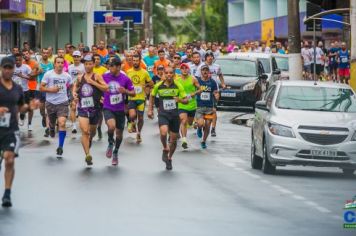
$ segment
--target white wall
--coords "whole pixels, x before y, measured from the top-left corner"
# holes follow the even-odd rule
[[[244,24],[244,3],[230,3],[232,2],[228,3],[228,26],[231,27],[239,25]]]
[[[244,11],[244,18],[245,23],[249,23],[257,21],[261,20],[260,19],[260,0],[245,0]]]
[[[278,17],[287,15],[287,1],[289,0],[277,0],[277,15]]]
[[[261,13],[260,11],[261,19],[262,20],[263,20],[276,17],[277,15],[277,0],[260,0],[260,7]]]

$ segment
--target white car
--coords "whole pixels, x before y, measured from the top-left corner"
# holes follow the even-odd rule
[[[272,174],[276,172],[276,166],[294,165],[328,167],[340,167],[346,175],[353,175],[356,168],[356,97],[353,91],[348,85],[331,83],[307,81],[287,81],[279,80],[270,86],[264,100],[257,102],[252,130],[251,155],[251,164],[253,169],[262,169],[263,173]]]
[[[279,80],[289,80],[289,55],[287,54],[281,54],[276,53],[272,54],[272,56],[275,60],[278,68],[281,72],[281,74]]]

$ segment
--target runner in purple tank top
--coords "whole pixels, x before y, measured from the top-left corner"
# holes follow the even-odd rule
[[[120,147],[123,137],[123,132],[125,125],[125,100],[126,96],[135,96],[134,86],[131,81],[127,76],[120,72],[121,68],[121,60],[117,58],[112,58],[109,64],[110,73],[105,74],[103,77],[104,81],[108,84],[109,88],[107,92],[104,93],[104,111],[103,111],[105,120],[108,127],[108,140],[109,144],[106,153],[106,157],[111,158],[112,156],[112,165],[115,166],[118,164],[118,151]],[[114,134],[116,128],[116,139],[114,142]],[[113,152],[114,144],[115,142],[115,148]]]

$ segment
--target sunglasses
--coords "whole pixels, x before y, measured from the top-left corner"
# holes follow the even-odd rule
[[[182,59],[179,57],[174,57],[174,59]]]

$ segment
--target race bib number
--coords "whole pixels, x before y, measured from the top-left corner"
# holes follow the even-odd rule
[[[200,99],[204,101],[206,101],[210,100],[210,93],[206,92],[202,92],[200,96]]]
[[[341,62],[344,63],[348,63],[348,58],[344,57],[342,59],[341,57]]]
[[[147,69],[148,72],[152,72],[153,70],[153,66],[148,66]]]
[[[176,103],[177,102],[173,99],[168,99],[170,100],[163,100],[163,109],[167,111],[176,109],[177,108]]]
[[[81,108],[89,108],[94,107],[94,102],[93,97],[84,97],[86,98],[82,98],[81,101]]]
[[[136,86],[138,87],[135,86],[134,90],[135,88],[135,93],[138,94],[142,93],[143,90],[141,86]]]
[[[122,94],[117,94],[115,95],[110,95],[110,103],[111,105],[115,105],[121,103],[123,99],[122,98]]]
[[[0,127],[3,127],[8,128],[10,126],[11,114],[12,113],[5,113],[4,115],[0,117]]]

